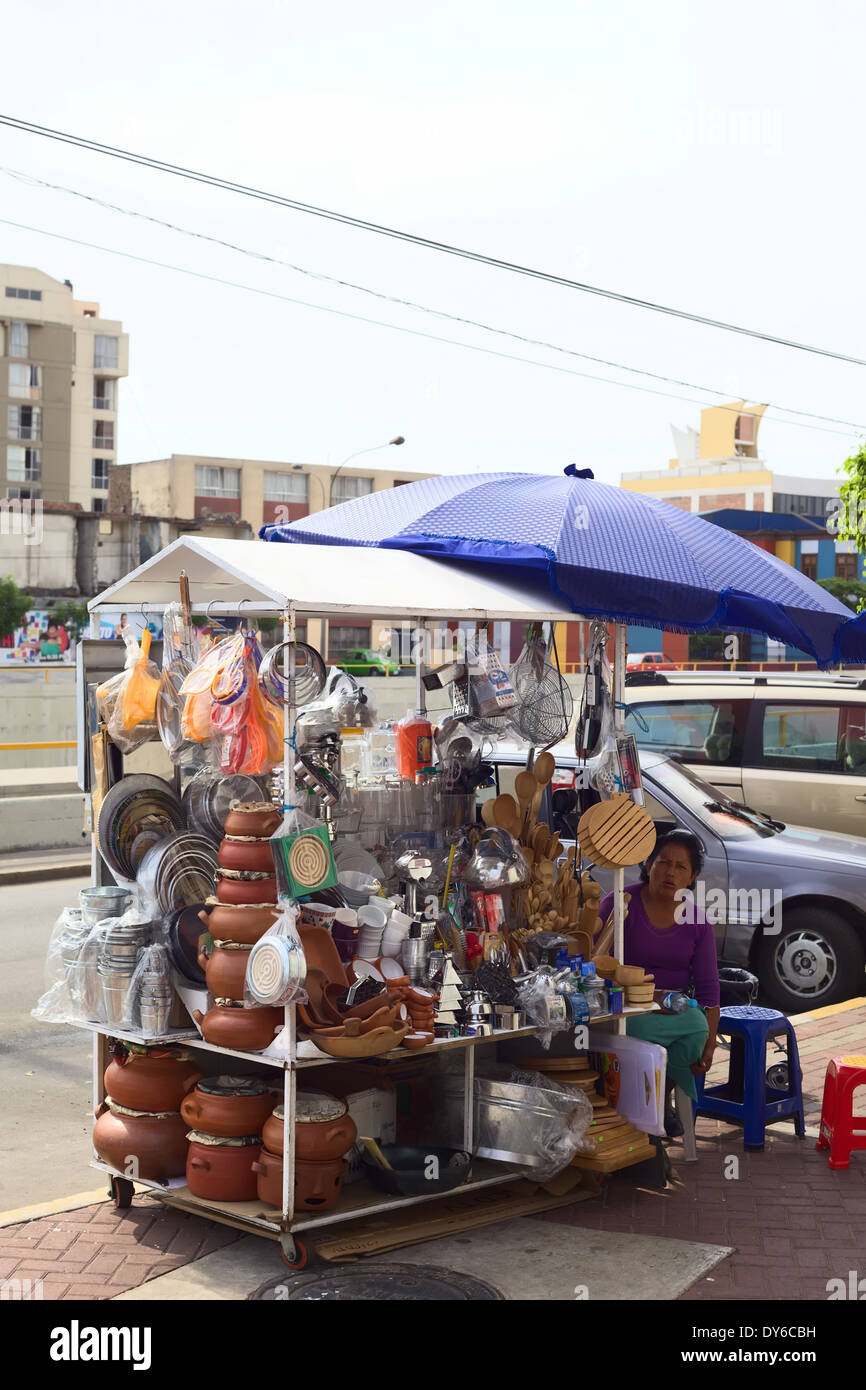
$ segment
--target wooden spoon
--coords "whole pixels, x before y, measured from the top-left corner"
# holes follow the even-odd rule
[[[494,819],[494,811],[495,799],[489,799],[482,804],[481,811],[481,817],[485,826],[489,828],[493,827],[496,823]]]
[[[515,780],[515,791],[519,804],[522,830],[527,828],[530,806],[538,788],[536,780],[532,772],[524,770],[519,773]]]
[[[516,835],[521,812],[512,796],[508,794],[501,794],[493,801],[493,817],[495,825]]]

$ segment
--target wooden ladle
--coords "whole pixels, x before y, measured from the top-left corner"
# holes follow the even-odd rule
[[[518,822],[522,812],[512,796],[508,794],[501,794],[493,801],[493,820],[496,825],[512,834],[517,835],[519,828]]]
[[[521,831],[526,830],[531,804],[538,789],[538,785],[532,772],[524,770],[519,773],[515,780],[515,792],[519,803],[520,813]]]

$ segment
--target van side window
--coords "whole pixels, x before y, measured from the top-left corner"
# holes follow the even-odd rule
[[[639,747],[675,755],[682,761],[694,764],[721,765],[739,765],[742,757],[749,702],[724,699],[640,702],[626,717],[626,730],[635,734]]]
[[[792,702],[767,702],[764,708],[762,741],[764,766],[808,772],[839,772],[857,776],[866,776],[866,705],[839,706],[826,703]]]

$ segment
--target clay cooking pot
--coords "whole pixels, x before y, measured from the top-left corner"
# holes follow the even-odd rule
[[[270,874],[274,872],[274,862],[269,840],[267,839],[250,841],[225,839],[221,842],[218,854],[218,862],[220,866],[230,870],[263,872]]]
[[[281,815],[275,806],[268,803],[239,803],[229,811],[224,824],[224,835],[264,838],[272,836],[280,826],[282,821]]]
[[[209,958],[199,952],[198,960],[200,967],[204,970],[208,989],[213,996],[237,1000],[244,1000],[244,983],[246,968],[249,958],[249,949],[225,949],[217,945]]]
[[[179,1060],[170,1056],[147,1055],[131,1052],[122,1065],[117,1059],[111,1061],[104,1074],[105,1092],[117,1103],[132,1110],[147,1112],[177,1111],[184,1096],[204,1075],[189,1060]]]
[[[341,1158],[323,1162],[295,1161],[295,1210],[328,1210],[337,1204],[348,1163]],[[263,1149],[253,1165],[254,1171],[258,1176],[257,1191],[259,1200],[282,1210],[282,1187],[283,1161],[281,1157]]]
[[[206,1199],[220,1201],[237,1201],[254,1200],[257,1195],[257,1181],[251,1165],[258,1160],[261,1150],[261,1143],[238,1145],[214,1145],[190,1140],[186,1165],[187,1184],[192,1195]]]
[[[181,1102],[180,1113],[190,1128],[220,1137],[239,1137],[261,1133],[262,1127],[270,1115],[273,1105],[274,1095],[266,1085],[255,1078],[222,1076],[204,1080]]]
[[[269,904],[263,906],[249,905],[232,906],[218,903],[208,913],[203,911],[198,914],[199,918],[216,939],[253,945],[278,918],[280,914],[277,908]]]
[[[221,904],[277,904],[277,880],[275,875],[263,879],[253,880],[234,879],[222,877],[218,878],[216,896]]]
[[[220,1046],[243,1051],[260,1051],[268,1046],[284,1023],[284,1010],[280,1008],[262,1006],[250,1008],[217,1004],[204,1015],[197,1009],[192,1015],[200,1027],[205,1041]]]
[[[349,1115],[346,1103],[323,1093],[299,1093],[297,1099],[297,1116],[295,1130],[296,1158],[305,1161],[323,1162],[342,1157],[353,1145],[357,1136],[357,1127]],[[284,1109],[280,1104],[263,1124],[262,1137],[265,1149],[272,1154],[281,1156],[283,1151]]]
[[[129,1174],[130,1159],[135,1159],[137,1176],[155,1182],[163,1182],[184,1174],[187,1155],[187,1126],[179,1114],[158,1115],[152,1114],[126,1115],[107,1108],[97,1118],[92,1137],[93,1146],[102,1161],[121,1173]]]

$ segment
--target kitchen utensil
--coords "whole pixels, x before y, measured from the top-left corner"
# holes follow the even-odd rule
[[[370,1157],[376,1167],[386,1171],[393,1171],[392,1165],[385,1155],[376,1139],[366,1136],[361,1136],[360,1141],[366,1152]]]
[[[216,895],[220,903],[232,905],[250,905],[277,904],[277,881],[276,876],[251,880],[235,879],[220,875],[217,881]]]
[[[297,1159],[307,1162],[323,1162],[342,1157],[353,1145],[357,1136],[357,1127],[349,1114],[346,1102],[327,1093],[298,1091],[296,1103],[295,1145]],[[284,1106],[280,1103],[264,1123],[262,1134],[264,1146],[269,1152],[282,1155],[284,1131]]]
[[[273,1108],[274,1094],[265,1083],[254,1077],[220,1076],[200,1079],[192,1092],[184,1096],[180,1103],[180,1113],[188,1127],[218,1137],[240,1137],[260,1133]]]
[[[253,945],[280,916],[280,909],[275,905],[241,905],[219,904],[216,898],[211,897],[197,915],[202,929],[209,930],[216,939]],[[193,914],[194,908],[180,909],[181,913]]]
[[[149,842],[184,829],[184,813],[171,785],[162,778],[149,774],[128,774],[108,790],[99,810],[97,825],[97,842],[103,858],[113,873],[123,879],[134,881],[136,864],[141,855],[133,855],[136,838],[144,833]]]
[[[118,1105],[137,1112],[176,1112],[186,1094],[203,1077],[191,1061],[160,1053],[129,1052],[121,1047],[104,1072],[105,1093]]]
[[[252,947],[229,944],[224,945],[215,943],[212,953],[208,958],[202,951],[198,956],[198,964],[204,972],[208,990],[213,996],[243,1001],[244,995],[244,983],[247,964]]]
[[[528,824],[530,807],[537,790],[537,782],[532,772],[524,770],[517,774],[515,781],[515,793],[519,802],[520,822],[521,830],[517,833],[524,839]]]
[[[236,1002],[222,1003],[218,1002],[204,1015],[198,1010],[193,1011],[193,1017],[200,1027],[205,1041],[221,1047],[242,1051],[261,1051],[269,1045],[284,1024],[284,1012],[281,1008],[265,1007],[246,1008]]]
[[[521,816],[521,809],[513,797],[507,794],[499,794],[492,803],[492,817],[495,825],[515,835],[518,834]]]
[[[243,838],[248,837],[257,839],[270,838],[280,826],[282,818],[277,808],[269,803],[258,800],[251,801],[235,800],[231,804],[226,813],[220,834]],[[227,777],[218,780],[224,782],[242,781],[249,782],[253,779]]]
[[[259,1160],[262,1149],[260,1136],[213,1137],[202,1131],[191,1128],[188,1136],[189,1142],[186,1166],[187,1185],[191,1194],[205,1200],[235,1202],[253,1200],[257,1197],[257,1180],[252,1165]]]
[[[342,1037],[324,1036],[319,1032],[313,1035],[313,1042],[323,1051],[335,1057],[366,1057],[380,1055],[394,1049],[400,1044],[408,1029],[406,1025],[399,1027],[384,1027],[376,1028],[365,1034],[360,1034],[360,1024],[358,1020],[348,1019],[346,1026],[346,1031]],[[355,1032],[348,1031],[353,1024],[357,1024],[359,1031]]]
[[[110,1099],[97,1117],[92,1136],[93,1148],[104,1163],[124,1175],[130,1171],[130,1161],[134,1163],[136,1176],[155,1182],[164,1182],[183,1174],[187,1157],[186,1124],[177,1112],[143,1113],[119,1105]]]
[[[248,994],[260,1004],[284,1006],[292,1001],[303,987],[307,971],[303,950],[290,938],[271,934],[251,946],[247,960],[245,986]]]
[[[383,1167],[370,1154],[366,1144],[361,1156],[370,1181],[380,1190],[400,1196],[424,1196],[451,1190],[464,1184],[471,1175],[471,1155],[464,1151],[434,1146],[417,1146],[392,1144],[377,1146],[388,1167]],[[430,1162],[435,1159],[435,1168]]]
[[[265,656],[259,668],[258,675],[259,682],[268,699],[283,706],[288,702],[291,683],[294,679],[293,702],[297,708],[316,700],[323,690],[327,679],[327,669],[320,653],[306,643],[284,642],[270,649]],[[290,657],[294,648],[294,673],[284,676],[283,671],[291,673]]]
[[[129,889],[111,886],[109,887],[89,887],[79,891],[79,901],[83,924],[89,927],[97,924],[107,918],[116,918],[122,916],[132,902],[132,894]]]

